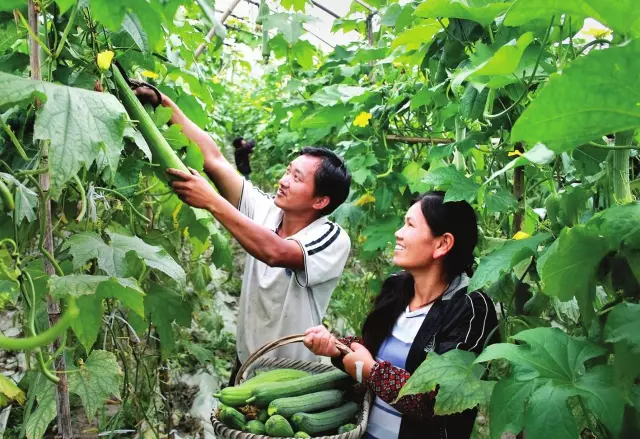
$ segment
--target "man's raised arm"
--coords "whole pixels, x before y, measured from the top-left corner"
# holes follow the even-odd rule
[[[213,139],[203,130],[190,120],[170,98],[163,94],[162,97],[161,105],[172,109],[171,124],[177,124],[181,125],[183,133],[192,141],[198,145],[201,150],[204,157],[204,170],[215,185],[223,197],[236,207],[239,205],[243,184],[243,178],[237,172],[233,165],[226,159]],[[135,90],[136,95],[144,102],[157,102],[156,94],[150,89],[146,87],[140,87]]]

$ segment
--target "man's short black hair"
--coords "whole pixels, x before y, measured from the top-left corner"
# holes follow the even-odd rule
[[[325,208],[320,211],[321,215],[328,215],[334,212],[347,198],[349,194],[351,180],[351,176],[342,158],[327,148],[315,147],[306,147],[301,150],[300,155],[307,155],[322,158],[322,162],[316,171],[314,176],[315,192],[315,196],[325,196],[329,197],[329,203]]]
[[[233,140],[232,144],[236,149],[241,147],[242,145],[242,141],[245,140],[243,137],[238,137]]]

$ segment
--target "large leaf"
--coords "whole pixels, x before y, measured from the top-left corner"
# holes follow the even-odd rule
[[[96,20],[108,28],[114,31],[118,31],[126,20],[127,15],[133,13],[138,19],[146,35],[151,48],[160,48],[163,34],[162,27],[163,10],[161,5],[154,3],[168,3],[166,2],[149,2],[145,0],[91,0],[90,5],[92,14]]]
[[[29,222],[33,222],[37,217],[36,214],[36,210],[38,207],[38,194],[34,191],[26,186],[21,182],[9,174],[4,173],[0,173],[0,177],[8,181],[15,186],[15,207],[13,217],[17,224],[21,224],[24,218]]]
[[[103,310],[102,301],[108,298],[113,298],[117,299],[140,316],[144,318],[144,293],[134,279],[111,278],[107,276],[77,275],[69,275],[61,277],[54,276],[49,279],[49,291],[53,298],[65,298],[70,295],[77,298],[77,304],[81,313],[71,326],[84,347],[89,351],[97,339],[101,327]]]
[[[626,302],[616,305],[609,314],[604,331],[606,341],[613,343],[621,341],[625,341],[630,346],[632,351],[640,354],[640,304],[634,304]]]
[[[104,153],[109,157],[119,156],[123,148],[122,138],[125,126],[125,110],[120,103],[113,95],[64,86],[42,81],[34,81],[0,72],[0,107],[21,102],[39,99],[44,102],[37,114],[34,130],[34,140],[51,140],[49,154],[51,177],[51,195],[57,197],[68,180],[78,173],[82,166],[88,167]],[[114,172],[117,164],[110,161],[109,164]]]
[[[475,353],[455,349],[440,355],[434,352],[429,353],[426,358],[402,388],[399,394],[398,399],[408,395],[421,394],[433,391],[438,387],[435,405],[435,415],[447,415],[473,408],[480,404],[487,404],[494,386],[496,382],[487,382],[480,379],[484,372],[484,368],[474,363]]]
[[[437,18],[441,17],[465,19],[473,20],[485,26],[489,24],[498,16],[508,9],[509,3],[502,0],[459,0],[455,1],[449,0],[430,0],[421,3],[415,10],[415,15],[427,18]]]
[[[389,217],[391,218],[382,219],[371,223],[364,229],[363,234],[366,238],[363,248],[366,251],[373,251],[386,249],[388,245],[394,241],[394,235],[401,225],[401,220],[396,217]]]
[[[640,108],[637,104],[640,99],[633,85],[638,83],[636,73],[640,68],[640,40],[635,40],[624,46],[600,51],[593,51],[587,56],[573,62],[560,74],[552,75],[548,83],[517,120],[512,131],[513,140],[523,140],[531,144],[538,142],[544,143],[553,151],[564,151],[588,142],[609,133],[633,129],[640,127]]]
[[[331,106],[340,103],[345,103],[355,97],[363,94],[367,90],[361,87],[351,86],[341,84],[337,84],[321,88],[320,90],[311,96],[310,101],[311,100],[323,106]]]
[[[26,426],[26,433],[27,439],[41,439],[46,431],[51,421],[56,418],[57,414],[56,405],[56,385],[39,374],[38,380],[34,385],[34,392],[36,396],[37,406],[36,410],[29,416]]]
[[[349,110],[345,105],[340,104],[330,107],[321,108],[319,111],[313,113],[301,122],[300,125],[303,128],[313,129],[322,128],[328,128],[342,125],[344,122],[344,117],[348,114]]]
[[[637,36],[640,35],[640,9],[636,0],[618,0],[614,2],[606,0],[584,0],[597,14],[596,18],[603,23],[615,31],[622,33],[630,33]]]
[[[525,343],[518,345],[503,343],[491,345],[477,358],[476,362],[483,362],[503,358],[514,364],[514,380],[524,386],[532,383],[536,386],[525,414],[524,428],[529,436],[539,439],[551,437],[565,439],[575,439],[574,433],[577,427],[569,409],[567,399],[573,396],[581,396],[593,413],[614,433],[620,430],[624,402],[621,391],[613,385],[613,368],[609,365],[598,366],[585,372],[585,361],[607,354],[603,348],[585,339],[570,337],[559,328],[536,328],[518,333],[511,338]],[[515,394],[525,391],[513,383],[504,390],[503,398],[513,398],[521,401],[522,397]]]
[[[63,244],[63,249],[68,249],[73,258],[74,267],[77,268],[82,266],[92,259],[97,259],[98,266],[110,276],[117,277],[125,277],[129,274],[127,256],[128,252],[133,252],[150,267],[161,271],[178,282],[184,282],[186,274],[180,265],[160,247],[147,244],[139,238],[126,236],[111,232],[107,232],[111,240],[110,244],[105,243],[98,234],[90,232],[83,232],[72,236]]]
[[[505,75],[509,75],[514,73],[518,66],[526,48],[533,42],[534,37],[532,32],[527,32],[518,38],[510,41],[496,51],[494,55],[471,71],[470,76],[482,76]]]
[[[476,198],[478,190],[480,186],[468,178],[461,174],[452,166],[440,167],[429,171],[423,179],[424,183],[435,188],[446,190],[445,202],[454,201],[464,201],[471,202]]]
[[[95,350],[91,352],[84,365],[80,365],[80,369],[69,375],[69,390],[80,397],[89,421],[93,420],[98,409],[104,406],[105,399],[112,395],[119,398],[122,378],[122,371],[113,353],[101,350]]]
[[[291,14],[287,13],[273,13],[264,18],[263,23],[263,27],[267,30],[275,29],[282,33],[286,41],[290,44],[295,44],[304,32],[303,23],[309,21],[309,17],[303,14],[295,13]]]
[[[179,325],[188,327],[191,323],[192,304],[187,301],[176,291],[156,284],[154,284],[145,297],[145,312],[151,315],[151,320],[156,328],[160,337],[160,345],[163,358],[165,358],[174,350],[175,344],[175,339],[172,324],[174,322]]]
[[[416,26],[404,31],[395,37],[391,45],[392,49],[404,46],[407,51],[419,49],[421,45],[429,43],[438,32],[442,31],[442,26],[435,20],[426,20]]]
[[[5,375],[0,375],[0,396],[5,395],[9,400],[14,400],[20,404],[23,404],[25,400],[25,396],[23,391],[9,378],[4,376]]]
[[[136,15],[131,13],[127,13],[124,18],[122,24],[122,28],[129,34],[140,50],[144,53],[149,52],[149,48],[148,39],[146,34],[142,28],[140,21]]]
[[[524,424],[524,412],[526,401],[530,396],[534,389],[533,380],[524,383],[511,378],[500,380],[495,386],[491,397],[489,417],[490,415],[490,427],[491,439],[501,439],[503,433],[510,432],[517,435],[521,430]]]
[[[565,228],[557,239],[540,259],[538,265],[538,271],[544,286],[545,294],[558,297],[561,301],[566,301],[576,296],[581,296],[588,289],[590,284],[594,279],[598,265],[609,250],[606,240],[591,228],[584,225],[578,225],[571,229]]]
[[[469,284],[469,290],[472,291],[485,287],[487,284],[497,282],[500,276],[511,269],[520,262],[536,254],[538,246],[549,238],[551,234],[545,233],[539,233],[532,237],[521,240],[513,240],[506,243],[501,247],[481,258],[480,262]]]

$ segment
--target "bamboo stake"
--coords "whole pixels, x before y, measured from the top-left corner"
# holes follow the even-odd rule
[[[441,145],[454,143],[454,139],[443,138],[421,137],[401,136],[389,134],[386,136],[386,140],[393,141],[397,141],[406,143],[411,144],[418,144],[422,143],[433,144],[437,144]]]
[[[196,59],[203,53],[206,48],[207,43],[211,40],[215,33],[215,26],[212,26],[206,36],[206,42],[201,43],[199,47],[196,50],[194,57]],[[228,8],[222,16],[219,23],[223,24],[228,17],[240,2],[240,0],[234,0],[229,6]]]
[[[58,429],[58,433],[64,439],[71,439],[73,435],[71,424],[71,418],[67,374],[59,374],[59,382],[56,389],[56,402]],[[29,50],[31,74],[31,80],[41,80],[41,68],[40,53],[41,47],[33,36],[38,34],[39,16],[34,0],[28,0],[28,22],[31,30],[29,40]],[[39,202],[45,203],[45,224],[44,247],[52,256],[54,253],[52,233],[51,205],[48,193],[50,186],[50,175],[47,171],[39,176],[39,183],[45,195]],[[55,325],[60,318],[60,308],[59,303],[47,294],[47,309],[50,326]],[[66,371],[66,362],[64,356],[60,355],[55,362],[54,367],[55,371]],[[48,146],[43,140],[40,144],[42,149],[42,166],[48,167]],[[47,258],[43,256],[45,272],[50,276],[55,274],[55,268]],[[55,353],[58,349],[61,342],[60,338],[50,346],[50,352]],[[40,103],[36,101],[36,108]]]

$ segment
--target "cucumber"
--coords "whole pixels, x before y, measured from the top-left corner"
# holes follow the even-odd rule
[[[331,430],[336,429],[348,422],[352,421],[358,410],[358,405],[353,402],[347,402],[339,407],[319,413],[312,414],[303,412],[295,414],[290,418],[296,429],[301,430],[313,435]]]
[[[289,422],[282,416],[278,415],[270,416],[265,425],[267,435],[275,437],[294,437],[294,432]]]
[[[245,415],[238,411],[232,407],[225,406],[220,409],[219,416],[220,421],[228,427],[234,429],[239,430],[243,430],[246,424],[246,420]]]
[[[247,399],[251,397],[252,390],[257,386],[262,384],[294,380],[309,376],[308,372],[292,369],[277,369],[263,372],[248,380],[238,386],[228,387],[213,395],[220,400],[223,404],[234,407],[239,407],[245,404]]]
[[[189,173],[188,169],[180,159],[156,126],[153,121],[129,86],[117,67],[113,65],[112,70],[113,78],[117,88],[119,96],[130,118],[130,119],[138,121],[137,129],[139,130],[151,149],[153,160],[161,165],[163,171],[169,168],[177,169]],[[166,174],[162,172],[163,175],[167,178]]]
[[[262,384],[254,388],[252,392],[252,396],[245,401],[260,407],[266,407],[273,401],[277,399],[298,396],[329,389],[337,388],[352,379],[345,373],[337,369],[331,371],[287,382]]]
[[[268,420],[269,416],[267,409],[263,409],[265,408],[259,410],[257,417],[258,420],[264,423]]]
[[[268,407],[268,415],[278,414],[287,417],[299,412],[314,412],[335,407],[340,405],[342,401],[343,390],[327,390],[295,397],[281,398],[275,400],[270,403]]]
[[[295,433],[294,438],[311,438],[311,436],[305,432],[303,431],[299,431]]]
[[[243,431],[259,435],[264,435],[266,432],[266,428],[264,423],[258,420],[252,420],[248,422],[247,423],[244,428]]]
[[[13,211],[15,208],[15,202],[13,196],[11,192],[4,182],[4,181],[0,180],[0,198],[2,199],[4,211],[7,212]]]
[[[351,423],[341,426],[338,430],[338,434],[340,434],[348,432],[353,430],[357,427],[355,424]]]

